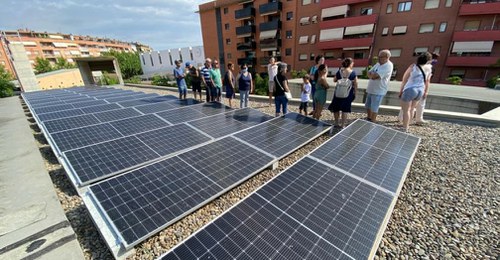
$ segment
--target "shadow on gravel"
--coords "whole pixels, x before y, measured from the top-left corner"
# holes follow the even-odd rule
[[[53,164],[59,164],[57,158],[53,152],[50,146],[43,146],[45,147],[40,147],[39,149],[42,156],[48,163]]]
[[[91,254],[91,259],[113,259],[113,256],[107,247],[104,241],[101,237],[97,230],[92,221],[89,213],[83,203],[66,212],[66,216],[71,224],[73,229],[76,234],[78,240],[83,251]]]
[[[27,121],[31,123],[36,123],[35,119],[31,117],[29,117],[28,116]]]
[[[38,125],[36,124],[30,124],[30,128],[34,131],[38,133],[42,132],[41,131]]]
[[[68,178],[64,169],[63,167],[49,171],[49,175],[51,179],[54,186],[66,195],[69,196],[78,196],[78,194],[76,190]]]
[[[24,111],[26,117],[31,118],[33,118],[33,116],[29,110],[28,111]]]
[[[47,139],[45,137],[42,133],[34,133],[33,135],[35,139],[39,144],[43,145],[47,145],[48,143]]]

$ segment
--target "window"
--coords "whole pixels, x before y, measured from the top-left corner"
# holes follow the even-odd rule
[[[353,56],[354,59],[364,59],[365,53],[363,52],[355,52]]]
[[[361,15],[371,15],[373,11],[372,7],[367,7],[365,8],[361,8]]]
[[[391,54],[391,58],[394,57],[400,57],[401,55],[401,51],[403,50],[399,49],[390,49]]]
[[[334,59],[334,53],[332,52],[325,52],[324,55],[325,59]]]
[[[154,66],[154,64],[153,60],[152,55],[149,55],[150,57],[151,66]]]
[[[223,13],[226,14],[228,13],[228,9],[226,6],[223,10]]]
[[[229,38],[226,39],[226,44],[229,45],[231,44],[231,39]]]
[[[310,61],[314,61],[315,59],[315,55],[316,54],[312,53],[310,55]]]
[[[384,36],[388,35],[388,33],[389,27],[384,27],[382,31],[382,36]]]
[[[411,10],[412,2],[410,1],[406,1],[408,2],[402,2],[398,3],[398,12],[407,12]]]
[[[434,47],[434,53],[439,54],[440,54],[440,51],[441,47]]]
[[[286,16],[286,20],[289,21],[293,19],[293,12],[287,12]]]
[[[445,32],[447,27],[447,22],[442,22],[441,24],[440,22],[439,31],[440,32]]]
[[[143,65],[145,65],[145,60],[144,55],[141,54],[141,58],[142,58]]]
[[[290,48],[286,48],[285,51],[285,56],[291,56],[292,54],[292,49]]]
[[[307,44],[308,42],[308,38],[310,37],[306,36],[301,36],[299,39],[299,44]]]
[[[421,24],[419,29],[419,33],[432,33],[434,29],[434,24],[432,23],[428,24]]]
[[[424,9],[435,9],[439,7],[439,0],[426,0],[425,4]]]
[[[446,0],[445,5],[445,7],[451,7],[452,5],[452,0]]]
[[[476,31],[478,30],[480,25],[480,21],[466,21],[464,24],[464,29],[462,30],[467,31]]]
[[[299,61],[304,61],[308,60],[308,55],[306,54],[300,54],[299,57]]]
[[[312,15],[311,22],[314,24],[318,23],[318,18],[317,20],[318,16],[316,15],[314,15],[313,17]]]
[[[161,63],[162,65],[162,59],[160,53],[161,52],[157,52],[160,65]]]
[[[231,53],[227,53],[227,59],[232,59],[232,54]]]
[[[316,35],[312,35],[311,38],[310,43],[313,44],[315,43],[316,39]]]
[[[407,26],[406,25],[404,26],[395,26],[393,29],[393,30],[392,34],[395,35],[401,34],[405,34],[407,30]]]
[[[428,47],[416,47],[414,50],[413,56],[417,56],[428,51]]]
[[[461,78],[464,78],[465,74],[465,70],[463,69],[452,69],[450,72],[450,77],[455,76],[457,76]]]
[[[302,3],[302,5],[307,5],[311,4],[312,0],[303,0]]]
[[[292,32],[293,31],[289,30],[287,31],[286,32],[286,38],[288,39],[292,39]]]
[[[227,23],[224,25],[225,29],[225,30],[229,30],[230,29],[230,25],[231,24]]]
[[[301,18],[299,22],[301,26],[302,25],[306,25],[310,24],[310,17],[305,17]]]
[[[393,8],[393,4],[391,3],[392,4],[388,4],[386,9],[386,13],[392,13]]]

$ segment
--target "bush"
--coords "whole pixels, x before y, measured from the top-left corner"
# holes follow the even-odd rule
[[[358,75],[358,78],[363,79],[368,79],[368,71],[373,67],[370,65],[363,70],[361,75]]]
[[[138,76],[134,76],[132,77],[124,80],[125,83],[140,84],[142,81],[140,77]]]
[[[462,80],[463,79],[458,76],[451,76],[453,77],[449,77],[446,79],[449,83],[450,81],[450,84],[457,85],[461,85],[462,81]]]
[[[268,83],[269,79],[268,76],[267,76],[263,78],[257,73],[254,80],[255,90],[255,94],[260,95],[267,96],[268,94]]]
[[[308,71],[307,71],[303,69],[300,71],[298,71],[292,70],[291,73],[292,78],[301,78],[307,74],[308,74]]]
[[[102,76],[102,84],[105,85],[114,85],[119,84],[119,81],[114,74],[112,77],[108,72],[104,72]]]
[[[487,87],[490,88],[496,88],[494,87],[498,84],[500,84],[500,75],[496,75],[498,76],[493,77],[487,81]]]
[[[154,75],[152,78],[152,83],[153,85],[162,86],[170,86],[169,82],[170,80],[168,76],[166,76]]]
[[[0,79],[0,98],[9,97],[13,95],[15,86],[13,83],[5,79],[1,78]]]

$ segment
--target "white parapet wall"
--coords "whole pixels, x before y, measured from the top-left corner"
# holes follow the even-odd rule
[[[189,61],[196,67],[200,67],[203,65],[205,57],[204,53],[203,46],[197,46],[193,47],[185,47],[177,49],[170,49],[158,51],[145,52],[140,54],[140,59],[144,77],[149,78],[155,75],[172,75],[175,67],[174,60],[182,60],[183,64],[182,66],[184,69],[184,63]]]

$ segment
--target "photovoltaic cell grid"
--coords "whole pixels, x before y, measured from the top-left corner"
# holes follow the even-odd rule
[[[136,106],[143,105],[151,104],[160,102],[169,101],[177,99],[178,98],[172,95],[167,95],[169,96],[161,96],[149,98],[133,100],[120,102],[118,104],[124,107],[132,107]]]
[[[93,114],[85,114],[81,115],[72,117],[56,119],[43,122],[43,124],[48,132],[51,133],[62,131],[75,128],[101,123]]]
[[[162,228],[206,203],[228,189],[250,177],[270,164],[275,159],[231,137],[227,137],[184,153],[161,161],[91,186],[91,192],[99,202],[102,208],[117,229],[127,247],[132,246]]]
[[[166,102],[161,102],[150,104],[138,106],[137,105],[136,109],[145,114],[154,113],[180,107],[193,105],[199,103],[199,101],[192,99],[187,99],[185,100],[174,100]]]
[[[111,122],[110,123],[112,126],[125,136],[160,128],[164,127],[169,126],[169,124],[153,114],[147,114],[149,115],[144,115],[120,120]]]
[[[162,260],[173,259],[371,259],[381,238],[377,235],[383,229],[397,197],[399,190],[392,192],[367,179],[333,166],[326,162],[339,154],[326,152],[350,145],[344,142],[345,138],[357,138],[375,144],[380,140],[386,140],[386,131],[398,136],[399,132],[368,122],[358,120],[313,152],[293,165],[211,223],[163,256]],[[410,157],[401,156],[397,159],[406,165],[405,169],[399,169],[400,180],[399,189],[413,157],[419,142],[418,138],[402,133],[405,137],[402,146],[399,139],[390,139],[383,148],[390,150],[395,146],[406,155],[410,152]],[[359,154],[357,150],[350,150],[342,156],[361,159],[363,153]],[[321,160],[313,156],[326,154]],[[373,145],[367,149],[381,149]],[[375,135],[379,138],[362,134]]]
[[[232,110],[231,108],[222,104],[218,103],[204,103],[198,105],[182,107],[174,110],[171,110],[155,113],[160,117],[164,119],[173,124],[175,124],[193,120],[198,119]],[[146,106],[142,106],[137,108],[142,112],[147,112],[142,109]],[[149,110],[153,107],[148,107]]]
[[[112,126],[108,123],[104,123],[85,127],[77,128],[65,131],[53,133],[51,137],[57,147],[58,151],[62,153],[69,150],[78,148],[109,140],[119,138],[124,136]]]

